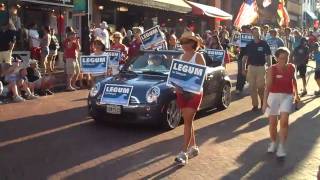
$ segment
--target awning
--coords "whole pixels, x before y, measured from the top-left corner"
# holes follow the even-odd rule
[[[202,4],[189,1],[187,1],[192,7],[192,13],[196,15],[205,15],[209,17],[218,18],[224,20],[232,20],[233,16],[230,14],[220,9],[215,7]]]
[[[65,7],[71,8],[75,7],[73,5],[73,0],[20,0],[20,2],[26,2],[39,4],[48,5],[56,6]]]
[[[318,19],[316,15],[311,11],[306,10],[305,13],[309,18],[313,20],[317,20]]]
[[[182,13],[186,13],[191,12],[192,8],[183,0],[112,0],[110,1],[117,2],[133,5],[140,6],[141,6],[159,9],[167,11],[172,11]]]

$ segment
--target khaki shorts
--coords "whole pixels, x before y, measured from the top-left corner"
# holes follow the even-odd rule
[[[66,59],[65,70],[67,75],[71,75],[80,74],[80,67],[78,61],[76,59],[72,59],[68,58]]]
[[[265,66],[255,66],[249,65],[248,68],[247,76],[247,80],[250,86],[252,86],[254,88],[264,88],[265,86],[265,77],[266,71]]]
[[[6,63],[11,65],[12,63],[11,59],[12,53],[12,51],[0,51],[0,63]]]

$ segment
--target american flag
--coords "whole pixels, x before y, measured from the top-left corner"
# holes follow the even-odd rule
[[[244,0],[244,1],[241,6],[238,14],[235,20],[234,25],[239,28],[244,25],[249,25],[253,23],[257,19],[259,15],[258,14],[258,8],[256,0]]]
[[[283,0],[279,0],[278,8],[277,11],[278,15],[277,19],[279,26],[283,26],[288,27],[289,25],[290,19],[289,15],[285,6],[285,1]]]

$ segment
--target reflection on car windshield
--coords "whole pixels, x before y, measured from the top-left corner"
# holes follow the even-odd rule
[[[170,54],[162,53],[145,53],[142,55],[137,57],[132,63],[129,67],[130,72],[131,71],[138,72],[155,72],[168,73],[170,69],[171,63],[173,59],[179,59],[179,54],[174,55]]]

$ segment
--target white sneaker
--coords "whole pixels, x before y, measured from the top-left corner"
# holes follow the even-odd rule
[[[267,152],[269,153],[273,153],[277,150],[276,149],[277,146],[275,142],[271,142],[268,147]]]
[[[16,102],[23,102],[26,100],[20,96],[15,96],[14,98],[13,96],[13,101]]]
[[[32,94],[31,94],[25,98],[28,100],[38,99],[39,97]]]
[[[285,157],[286,155],[285,149],[283,145],[281,144],[279,144],[276,155],[278,156],[276,157],[282,158],[280,157]]]
[[[183,165],[183,166],[187,164],[188,162],[188,157],[187,153],[186,153],[182,151],[176,156],[175,161],[176,162],[180,164],[178,165]]]
[[[198,146],[193,146],[189,148],[187,152],[188,158],[190,159],[199,155],[200,151]]]

